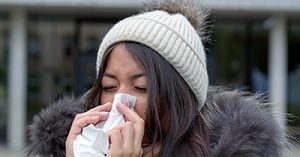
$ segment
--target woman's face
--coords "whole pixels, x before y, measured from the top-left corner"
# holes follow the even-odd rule
[[[117,93],[124,93],[132,95],[137,98],[135,109],[135,111],[142,119],[146,120],[147,100],[148,100],[147,95],[147,84],[145,74],[143,70],[127,50],[123,44],[118,44],[112,51],[108,60],[106,69],[104,71],[102,79],[101,104],[108,102],[113,102],[114,96]]]

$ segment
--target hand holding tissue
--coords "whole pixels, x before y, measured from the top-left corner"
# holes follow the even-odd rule
[[[127,102],[130,108],[134,109],[135,104],[136,100],[136,97],[126,94],[121,93],[117,93],[114,97],[114,99],[111,110],[109,114],[109,116],[107,120],[96,125],[90,124],[82,129],[82,134],[77,136],[76,140],[73,143],[74,156],[77,157],[103,157],[108,153],[109,145],[109,139],[106,133],[108,131],[120,124],[125,123],[125,119],[124,119],[123,115],[118,112],[116,107],[117,103],[122,103]]]

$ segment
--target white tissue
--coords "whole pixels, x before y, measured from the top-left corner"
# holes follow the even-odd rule
[[[107,135],[106,136],[106,132],[110,130],[116,126],[125,122],[123,115],[118,112],[116,108],[116,106],[118,102],[123,104],[127,101],[130,108],[133,109],[135,105],[136,99],[136,97],[126,94],[121,93],[117,93],[114,97],[114,101],[113,102],[111,111],[110,111],[108,119],[104,122],[100,123],[95,126],[93,124],[89,124],[88,126],[83,128],[82,133],[82,134],[77,136],[76,140],[74,140],[73,144],[74,156],[77,157],[104,157],[106,156],[104,155],[108,153],[109,143],[109,139]]]

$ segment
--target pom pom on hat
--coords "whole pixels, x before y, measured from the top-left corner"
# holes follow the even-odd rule
[[[200,36],[202,40],[203,41],[204,41],[209,37],[206,37],[207,32],[206,29],[209,25],[207,23],[207,19],[209,15],[209,11],[202,6],[200,2],[202,1],[200,0],[153,0],[146,3],[144,3],[143,7],[140,8],[140,12],[149,12],[157,10],[163,10],[171,14],[175,14],[178,13],[184,15],[192,25]]]
[[[194,14],[198,7],[196,0],[185,0],[181,1],[169,0],[159,2],[155,1],[145,6],[145,12],[124,19],[113,26],[105,36],[98,50],[97,63],[97,74],[98,74],[103,55],[110,47],[116,43],[124,41],[131,41],[141,43],[148,46],[153,49],[168,61],[177,71],[193,91],[199,102],[199,108],[200,110],[205,101],[208,88],[208,77],[206,67],[206,57],[203,45],[201,39],[193,25],[199,30],[200,30],[204,23],[202,19],[206,18],[206,14],[201,14],[201,10],[197,12],[200,14]],[[189,2],[192,9],[187,5]],[[195,19],[200,18],[199,21]],[[192,21],[190,23],[188,19]]]

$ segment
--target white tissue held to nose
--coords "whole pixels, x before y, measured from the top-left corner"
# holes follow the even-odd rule
[[[116,95],[115,93],[114,100],[112,106],[112,108],[109,114],[109,116],[107,120],[97,125],[97,127],[99,127],[103,129],[106,132],[110,130],[116,126],[125,122],[124,117],[118,112],[116,107],[118,103],[122,103],[123,105],[127,100],[129,107],[129,108],[134,109],[136,100],[136,97],[134,96],[122,93],[117,93]]]
[[[76,140],[73,143],[74,156],[77,157],[103,157],[108,153],[109,145],[109,139],[106,133],[106,132],[110,130],[116,126],[125,122],[124,116],[118,112],[116,107],[118,103],[123,103],[121,104],[127,103],[129,108],[134,109],[136,101],[136,97],[134,96],[122,93],[119,93],[115,94],[113,102],[111,112],[110,110],[109,116],[107,120],[96,125],[90,124],[82,129],[82,134],[77,136]]]

